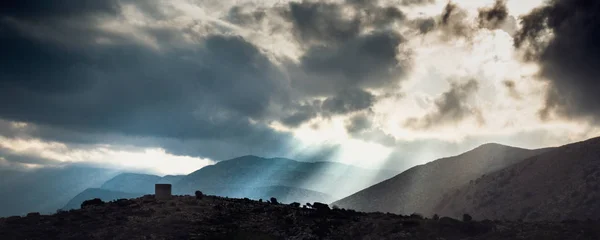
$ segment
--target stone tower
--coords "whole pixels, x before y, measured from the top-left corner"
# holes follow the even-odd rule
[[[170,184],[156,184],[155,187],[155,198],[159,200],[163,200],[170,199],[172,195],[172,185]]]

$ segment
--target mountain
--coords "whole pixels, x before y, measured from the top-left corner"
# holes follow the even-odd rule
[[[426,164],[413,167],[396,176],[335,202],[332,204],[343,208],[347,208],[369,212],[389,212],[406,214],[419,213],[428,216],[433,214],[433,209],[442,198],[444,193],[452,189],[459,187],[480,176],[506,167],[517,163],[527,158],[549,150],[550,149],[531,150],[506,146],[498,144],[486,144],[457,156],[440,159]]]
[[[47,168],[25,171],[13,171],[5,170],[0,173],[0,216],[22,215],[31,212],[51,213],[64,206],[65,203],[82,191],[91,187],[98,187],[104,182],[118,174],[115,170],[75,166],[55,168]]]
[[[185,176],[168,176],[162,177],[154,175],[130,173],[119,174],[101,185],[100,189],[90,189],[69,201],[71,207],[78,208],[82,201],[94,198],[109,199],[117,193],[125,193],[130,197],[140,197],[146,194],[153,194],[155,183],[169,183],[173,185],[173,194],[192,195],[196,190],[200,190],[207,194],[240,198],[263,199],[267,200],[271,197],[276,197],[281,202],[323,202],[327,203],[380,181],[393,176],[393,172],[368,170],[344,164],[331,162],[320,162],[310,163],[281,158],[262,158],[254,156],[244,156],[205,167]],[[84,196],[89,199],[80,199]]]
[[[301,162],[283,158],[264,158],[253,156],[245,156],[225,161],[221,161],[214,165],[204,167],[182,178],[174,187],[175,192],[183,194],[199,190],[222,188],[252,188],[272,186],[281,186],[305,189],[313,191],[326,193],[336,198],[342,197],[372,185],[393,176],[395,172],[370,170],[344,164],[332,162]]]
[[[555,222],[461,221],[449,218],[425,219],[419,216],[406,216],[378,213],[364,213],[340,209],[320,208],[316,209],[247,200],[207,196],[199,200],[191,196],[177,196],[165,201],[158,201],[152,196],[145,196],[141,198],[104,203],[100,203],[77,210],[64,211],[51,215],[30,214],[25,217],[0,218],[0,239],[191,239],[205,239],[209,240],[226,239],[379,239],[400,239],[423,240],[439,239],[456,240],[462,239],[479,240],[502,240],[525,239],[561,240],[565,239],[592,240],[600,239],[600,221]]]
[[[176,176],[170,175],[163,177],[158,176],[154,175],[133,173],[123,173],[116,176],[103,184],[100,188],[113,191],[133,193],[153,194],[155,190],[155,184],[160,183],[166,183],[173,184],[177,182],[185,176]]]
[[[104,201],[110,201],[120,199],[124,199],[137,198],[143,196],[138,193],[129,193],[109,190],[96,188],[88,188],[71,199],[66,205],[61,208],[64,210],[79,209],[84,201],[96,198],[99,198]]]
[[[448,194],[436,208],[440,214],[450,216],[457,216],[468,213],[477,219],[503,219],[514,220],[521,219],[526,221],[578,219],[597,219],[600,214],[600,137],[589,140],[563,146],[527,159],[517,164],[481,177]]]

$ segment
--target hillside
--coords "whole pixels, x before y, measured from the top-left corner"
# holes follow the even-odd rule
[[[336,198],[343,197],[384,180],[394,175],[395,172],[370,170],[334,162],[317,162],[313,163],[296,161],[282,158],[264,158],[253,156],[242,157],[220,162],[216,164],[202,168],[184,177],[174,185],[174,192],[179,193],[188,193],[199,189],[204,191],[217,188],[254,188],[270,186],[281,186],[297,188],[326,193]]]
[[[138,193],[147,194],[154,193],[155,184],[160,183],[166,183],[173,184],[179,181],[184,176],[178,176],[170,175],[163,177],[158,176],[154,175],[145,174],[129,173],[124,173],[116,176],[103,184],[100,188],[108,190],[133,193]]]
[[[283,202],[290,202],[294,201],[309,202],[319,201],[328,203],[382,180],[392,176],[394,172],[369,170],[334,162],[320,162],[310,163],[281,158],[262,158],[254,156],[244,156],[205,167],[185,176],[168,176],[162,177],[154,175],[130,173],[119,174],[106,182],[98,189],[88,189],[84,194],[88,199],[97,197],[102,199],[111,200],[121,195],[114,193],[128,194],[124,198],[139,197],[145,194],[154,193],[154,184],[159,183],[172,183],[174,194],[185,194],[199,190],[213,195],[233,197],[247,197],[255,200],[276,197]],[[69,201],[68,208],[76,208],[86,199],[74,198]],[[365,182],[361,179],[370,179]]]
[[[79,209],[82,203],[86,200],[98,198],[104,201],[110,201],[119,199],[123,199],[136,198],[141,196],[140,194],[115,191],[108,190],[104,189],[94,188],[90,188],[85,190],[67,202],[66,205],[61,208],[64,210]]]
[[[599,218],[600,214],[600,137],[585,141],[566,145],[525,160],[520,163],[502,170],[483,176],[447,195],[436,210],[445,215],[458,216],[466,212],[479,219],[506,219],[513,220],[522,219],[526,221]]]
[[[430,216],[434,213],[433,209],[442,198],[444,193],[452,189],[459,187],[480,176],[506,167],[519,162],[528,157],[547,151],[549,149],[530,150],[495,144],[486,144],[457,156],[444,158],[422,165],[414,167],[396,176],[333,203],[337,206],[369,212],[388,212],[405,214],[418,213]]]
[[[167,201],[156,201],[151,194],[138,199],[118,201],[55,214],[50,216],[33,214],[23,217],[0,218],[0,239],[210,239],[382,239],[407,239],[416,240],[443,239],[450,240],[467,239],[476,240],[491,239],[495,240],[530,239],[559,240],[566,239],[595,240],[600,238],[600,223],[596,221],[555,223],[527,223],[490,221],[478,222],[464,222],[448,218],[434,220],[390,214],[373,213],[369,214],[343,210],[314,209],[240,199],[230,199],[208,196],[200,200],[188,196],[176,197]]]

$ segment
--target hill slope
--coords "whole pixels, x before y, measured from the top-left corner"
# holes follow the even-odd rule
[[[433,214],[433,209],[442,198],[444,193],[460,186],[480,176],[517,163],[528,157],[536,155],[548,149],[530,150],[495,144],[485,144],[475,149],[457,156],[444,158],[422,165],[414,167],[392,178],[377,184],[338,201],[333,203],[339,207],[355,209],[360,211],[375,212],[389,212],[405,214],[420,213],[429,216]]]
[[[103,184],[100,188],[108,190],[124,192],[149,194],[154,193],[155,183],[166,183],[173,184],[179,181],[179,180],[185,176],[178,176],[170,175],[163,177],[158,176],[154,175],[145,174],[129,173],[124,173],[116,176]]]
[[[207,196],[200,200],[190,197],[176,197],[167,201],[157,201],[150,195],[142,198],[131,200],[123,200],[47,216],[32,215],[25,217],[0,218],[0,239],[206,239],[210,240],[223,239],[404,239],[418,240],[441,239],[451,240],[468,239],[475,240],[492,239],[496,240],[529,239],[560,240],[564,239],[595,240],[600,238],[600,222],[550,223],[480,222],[463,222],[447,218],[432,220],[388,214],[373,213],[369,214],[340,210],[320,210],[299,208],[287,205],[263,203],[240,199],[229,199]]]
[[[70,200],[62,209],[64,210],[79,209],[81,205],[84,201],[96,198],[99,198],[104,201],[110,201],[119,199],[123,199],[136,198],[142,195],[135,193],[129,193],[109,190],[96,188],[90,188],[85,190]]]
[[[202,168],[184,177],[173,186],[176,193],[187,194],[199,189],[203,191],[220,188],[253,188],[273,186],[281,186],[305,189],[313,191],[326,193],[337,198],[350,194],[393,176],[396,173],[389,171],[380,171],[370,170],[334,162],[323,162],[309,163],[280,158],[262,158],[254,156],[246,156],[221,162]]]
[[[482,177],[449,194],[439,205],[437,209],[442,215],[457,216],[466,212],[476,218],[503,219],[515,220],[520,219],[532,221],[537,220],[584,219],[590,218],[595,219],[600,215],[600,137],[582,142],[566,145],[525,160],[515,165]]]

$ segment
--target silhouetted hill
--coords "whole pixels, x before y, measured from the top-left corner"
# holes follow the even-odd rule
[[[527,159],[517,164],[481,177],[448,194],[436,209],[442,214],[453,216],[459,216],[466,212],[478,219],[505,219],[514,220],[521,219],[530,221],[543,220],[584,219],[590,218],[597,219],[600,215],[600,137],[585,141],[566,145]]]
[[[65,203],[84,190],[91,187],[98,187],[104,182],[118,174],[118,171],[104,169],[72,166],[63,168],[48,168],[26,171],[2,171],[0,177],[0,216],[22,215],[31,212],[51,213],[64,206]]]
[[[402,216],[391,214],[354,212],[341,209],[314,209],[240,199],[229,199],[210,196],[206,196],[200,200],[190,196],[176,197],[167,201],[156,201],[151,194],[141,198],[130,200],[120,200],[47,216],[34,214],[23,217],[0,218],[0,239],[203,239],[213,240],[220,239],[391,239],[429,240],[434,239],[457,240],[461,239],[482,240],[542,239],[547,240],[562,240],[566,239],[593,240],[600,239],[600,225],[597,221],[554,223],[529,223],[490,221],[478,222],[472,221],[464,222],[448,218],[442,218],[438,220],[423,219],[418,216]]]
[[[395,172],[370,170],[344,164],[332,162],[318,162],[314,163],[302,162],[281,158],[264,158],[253,156],[242,157],[220,162],[216,164],[202,168],[182,178],[174,187],[174,191],[180,193],[187,193],[199,190],[222,188],[252,188],[272,186],[282,186],[305,189],[313,191],[326,193],[337,198],[350,194],[393,176]]]
[[[317,162],[313,163],[301,162],[283,158],[262,158],[254,156],[246,156],[221,162],[203,168],[185,176],[169,176],[161,177],[153,175],[129,173],[119,174],[102,185],[101,189],[117,192],[128,193],[129,198],[154,193],[154,184],[159,183],[168,183],[173,184],[174,194],[185,194],[200,190],[212,195],[235,197],[248,197],[254,199],[276,197],[283,202],[299,201],[306,202],[318,201],[328,203],[338,198],[331,195],[343,196],[368,186],[391,176],[393,172],[368,170],[344,164],[332,162]],[[86,193],[88,198],[94,198],[111,199],[105,195],[110,192],[96,191]],[[77,207],[84,199],[72,199],[73,206]],[[94,192],[98,196],[92,196]]]
[[[420,213],[429,216],[433,214],[433,209],[442,198],[444,193],[460,186],[482,175],[501,169],[519,162],[528,157],[536,155],[549,149],[530,150],[506,146],[498,144],[486,144],[457,156],[444,158],[422,165],[416,166],[396,176],[333,203],[335,205],[345,208],[349,208],[369,212],[389,212],[405,214]]]
[[[120,199],[139,198],[141,195],[137,193],[129,193],[96,188],[89,188],[80,193],[69,201],[62,209],[64,210],[79,209],[82,203],[87,200],[98,198],[104,201],[110,201]]]

